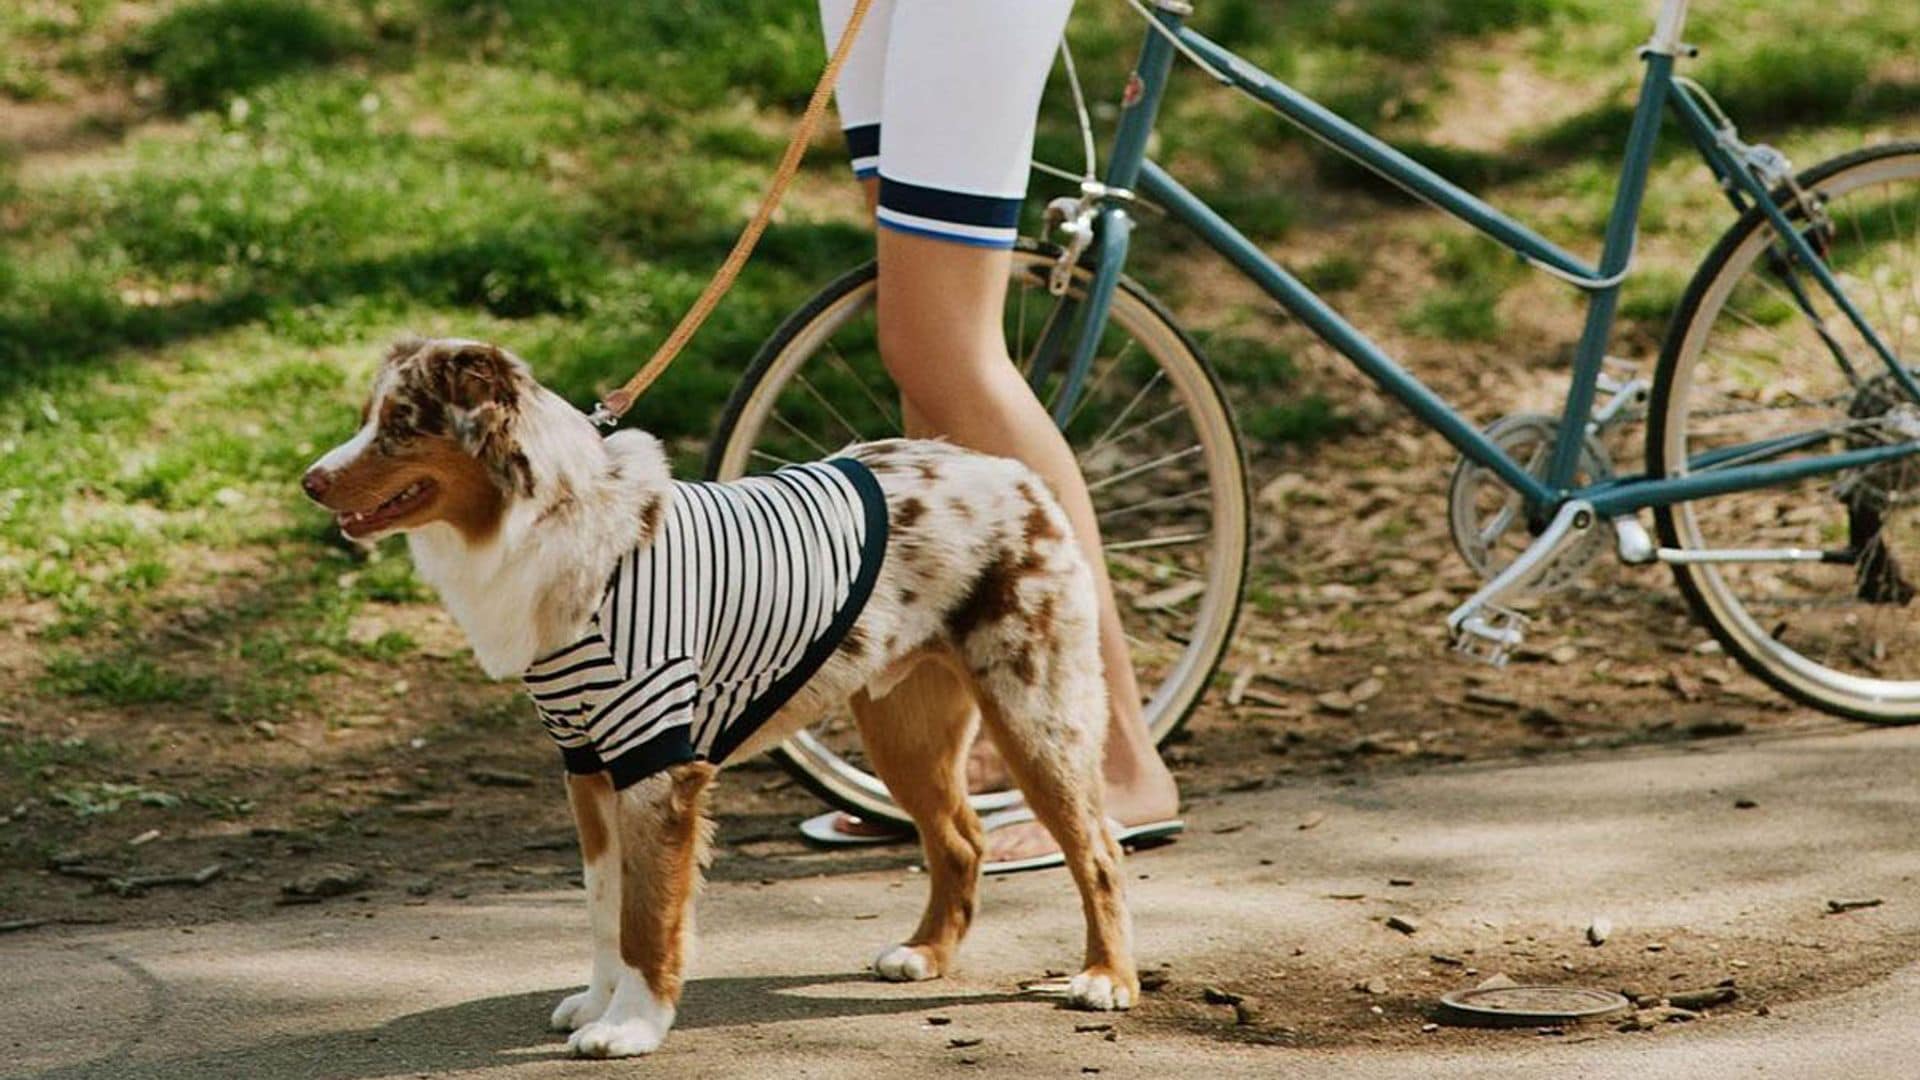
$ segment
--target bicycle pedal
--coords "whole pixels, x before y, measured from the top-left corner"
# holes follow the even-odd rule
[[[1506,666],[1513,652],[1524,640],[1526,627],[1530,620],[1519,612],[1487,604],[1450,626],[1455,652],[1497,668]]]

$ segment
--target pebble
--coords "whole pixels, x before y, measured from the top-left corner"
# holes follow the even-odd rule
[[[1613,928],[1610,919],[1603,916],[1596,916],[1590,923],[1585,932],[1586,939],[1590,945],[1597,947],[1604,945],[1611,935]]]
[[[1214,986],[1210,985],[1203,988],[1202,997],[1206,1003],[1216,1005],[1238,1005],[1244,1001],[1242,995]]]
[[[1346,689],[1346,695],[1349,701],[1355,704],[1363,704],[1370,701],[1379,696],[1385,689],[1385,684],[1382,679],[1375,677],[1370,677]]]
[[[532,788],[535,784],[535,778],[529,774],[515,771],[485,768],[469,769],[468,779],[477,785],[516,788]]]
[[[325,864],[282,885],[282,895],[292,898],[316,900],[345,894],[357,890],[368,883],[370,876],[365,869],[349,864]]]
[[[1515,697],[1477,687],[1468,689],[1464,695],[1466,702],[1503,709],[1518,709],[1521,703]]]
[[[1665,997],[1670,1006],[1697,1011],[1732,1002],[1738,998],[1738,991],[1732,986],[1718,986],[1709,988],[1668,993]]]
[[[1420,928],[1416,922],[1403,916],[1393,915],[1384,920],[1387,927],[1406,935],[1416,934]]]
[[[1331,691],[1315,696],[1315,703],[1321,710],[1336,715],[1352,715],[1357,711],[1358,705],[1345,691]]]
[[[1877,907],[1884,903],[1884,898],[1872,898],[1844,899],[1830,899],[1825,903],[1829,914],[1838,914],[1856,910]]]

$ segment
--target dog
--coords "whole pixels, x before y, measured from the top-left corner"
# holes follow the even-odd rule
[[[1100,766],[1107,713],[1092,575],[1044,481],[1020,464],[933,441],[895,440],[852,445],[830,459],[724,485],[673,482],[658,440],[634,429],[602,436],[582,413],[536,381],[525,363],[501,348],[470,340],[403,338],[386,352],[356,433],[308,469],[301,486],[361,543],[403,533],[418,572],[443,600],[491,678],[521,678],[562,753],[584,870],[593,943],[590,983],[551,1014],[576,1055],[615,1058],[654,1051],[674,1022],[710,834],[708,788],[721,765],[770,747],[847,701],[873,768],[919,829],[930,892],[918,929],[871,964],[882,980],[930,980],[948,971],[975,912],[984,833],[966,797],[964,755],[979,726],[993,739],[1032,810],[1061,846],[1087,919],[1084,967],[1069,983],[1068,1004],[1091,1010],[1128,1009],[1140,996],[1118,847],[1104,817]]]

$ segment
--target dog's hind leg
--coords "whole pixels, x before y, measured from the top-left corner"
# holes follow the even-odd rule
[[[674,1022],[692,930],[692,901],[699,888],[711,827],[705,815],[705,794],[716,769],[703,761],[674,766],[630,786],[617,795],[620,862],[619,953],[621,968],[612,996],[600,1018],[576,1030],[568,1042],[571,1051],[586,1057],[622,1057],[648,1053],[657,1048]]]
[[[1101,757],[1108,711],[1090,609],[1085,619],[1054,617],[1043,633],[1033,619],[1014,618],[977,632],[965,643],[984,723],[1038,821],[1055,837],[1081,896],[1086,925],[1085,968],[1070,982],[1069,1003],[1077,1007],[1100,1010],[1128,1008],[1138,1000],[1139,986],[1131,948],[1131,920],[1125,902],[1120,848],[1113,839],[1102,806]],[[1075,602],[1066,591],[1041,599],[1038,609],[1063,617]]]
[[[566,775],[567,794],[578,832],[589,911],[593,950],[590,982],[586,989],[561,1000],[549,1020],[554,1030],[571,1031],[600,1018],[613,994],[621,968],[619,940],[620,861],[615,790],[607,773]]]
[[[965,681],[942,660],[925,660],[881,700],[869,699],[864,692],[855,696],[852,707],[868,758],[898,804],[912,816],[922,841],[929,877],[929,899],[918,928],[906,942],[886,947],[874,961],[874,971],[886,980],[905,981],[936,978],[945,972],[974,915],[984,842],[981,824],[966,798],[963,757],[973,731],[974,708]]]

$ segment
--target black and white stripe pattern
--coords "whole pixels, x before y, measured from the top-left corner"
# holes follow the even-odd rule
[[[866,602],[884,555],[887,521],[884,499],[871,473],[857,461],[839,458],[729,483],[676,483],[656,537],[622,558],[582,639],[535,661],[522,680],[571,772],[609,771],[621,788],[675,763],[698,759],[721,762],[791,697],[838,645]]]

